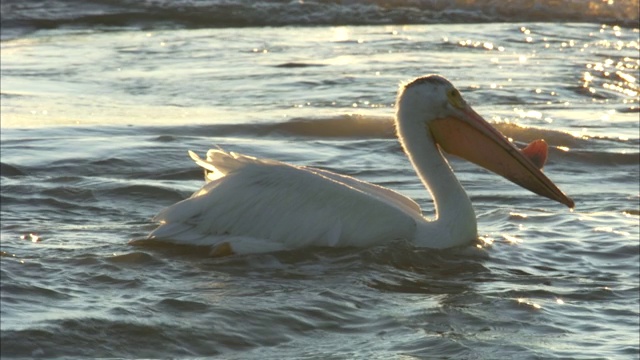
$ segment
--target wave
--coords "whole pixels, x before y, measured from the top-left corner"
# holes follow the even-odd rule
[[[611,23],[624,26],[637,27],[638,19],[638,0],[618,0],[614,2],[604,2],[600,0],[465,0],[461,1],[439,0],[353,0],[349,1],[311,0],[298,1],[282,0],[259,1],[243,0],[161,0],[149,2],[130,0],[108,0],[97,2],[83,2],[75,0],[48,1],[40,0],[25,2],[21,0],[5,0],[1,6],[2,30],[11,28],[50,29],[64,26],[83,27],[110,27],[133,26],[148,28],[163,27],[210,28],[220,27],[314,25],[428,24],[449,23],[506,22],[574,22]]]
[[[146,128],[151,132],[159,131],[164,132],[170,131],[174,137],[187,137],[207,135],[217,137],[261,138],[269,137],[274,138],[280,137],[357,140],[364,139],[396,139],[394,120],[390,117],[375,117],[359,115],[343,115],[324,118],[294,118],[286,122],[271,122],[261,123],[198,125],[194,126],[163,128]],[[605,166],[628,165],[637,165],[640,160],[640,153],[629,149],[636,149],[640,143],[639,139],[624,140],[617,137],[583,137],[557,130],[522,126],[512,123],[499,122],[492,124],[502,133],[513,140],[517,146],[522,147],[536,139],[544,139],[549,145],[550,157],[580,163]],[[394,150],[402,151],[399,144]],[[192,149],[198,153],[204,149]],[[190,172],[183,176],[193,176]]]
[[[22,176],[26,175],[25,173],[16,166],[12,165],[2,162],[0,162],[0,176],[5,177]]]
[[[293,136],[323,138],[341,138],[368,139],[372,138],[385,139],[395,139],[396,135],[393,118],[388,116],[369,116],[353,114],[330,117],[305,117],[293,118],[285,122],[270,122],[235,124],[223,124],[171,127],[171,133],[183,136],[196,136],[204,134],[209,134],[217,137],[228,136],[253,137],[276,136]],[[541,138],[552,144],[573,148],[589,148],[596,141],[607,141],[625,143],[627,142],[618,138],[592,138],[578,137],[562,131],[532,127],[527,127],[512,123],[500,122],[492,124],[505,135],[518,141],[528,143],[533,140]]]
[[[347,146],[354,140],[359,147],[368,145],[361,140],[392,140],[394,145],[385,148],[389,151],[403,151],[397,142],[393,118],[389,116],[371,116],[353,114],[327,117],[299,117],[283,122],[225,123],[178,126],[150,126],[116,129],[110,127],[93,127],[63,128],[68,132],[74,132],[78,136],[102,134],[113,134],[115,129],[122,135],[145,138],[147,142],[155,143],[167,148],[180,147],[169,143],[182,143],[191,150],[202,153],[208,149],[195,144],[203,137],[216,139],[233,138],[287,140],[317,140],[344,141]],[[87,196],[127,196],[134,194],[143,197],[168,190],[150,184],[144,185],[139,181],[156,180],[189,180],[201,177],[200,169],[182,166],[182,159],[168,162],[151,162],[152,170],[144,169],[140,162],[146,155],[146,146],[127,154],[99,159],[64,159],[48,163],[45,170],[41,165],[30,166],[2,161],[0,174],[3,179],[3,186],[10,186],[24,176],[56,175],[48,179],[48,183],[60,185],[58,192],[48,194],[51,198],[83,204]],[[562,161],[598,166],[636,166],[640,161],[640,154],[637,150],[640,143],[638,138],[625,139],[613,136],[588,137],[575,135],[555,129],[527,127],[505,122],[493,122],[494,126],[521,148],[535,139],[544,139],[549,145],[550,158]],[[94,174],[125,174],[118,181],[100,189],[90,195],[74,192],[64,193],[66,185],[78,181],[91,184]],[[24,147],[23,139],[16,139],[14,144],[8,141],[5,145]],[[183,193],[169,191],[168,197],[181,197]],[[31,141],[40,141],[38,134],[31,134]],[[48,136],[56,129],[43,129]],[[68,173],[74,173],[78,176],[68,177]],[[8,197],[6,201],[17,200]]]

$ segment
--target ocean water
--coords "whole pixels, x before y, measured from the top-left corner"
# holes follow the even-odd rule
[[[639,59],[638,1],[508,1],[382,1],[104,1],[88,3],[69,0],[21,2],[2,2],[1,115],[0,355],[4,358],[436,359],[636,359],[640,357],[640,208]],[[187,156],[187,149],[202,154],[215,146],[250,155],[327,169],[391,188],[417,200],[428,217],[434,208],[395,138],[391,116],[399,83],[432,72],[449,78],[476,110],[518,144],[542,138],[551,146],[545,173],[577,202],[573,212],[455,157],[448,158],[475,206],[480,238],[470,246],[436,251],[397,241],[374,248],[308,248],[290,252],[211,258],[202,248],[129,245],[128,240],[144,236],[157,225],[150,220],[159,210],[189,196],[203,184],[202,172]]]

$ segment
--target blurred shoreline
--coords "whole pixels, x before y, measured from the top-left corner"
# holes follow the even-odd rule
[[[2,1],[1,11],[2,40],[17,38],[41,29],[71,28],[110,29],[121,27],[146,29],[302,26],[375,25],[448,24],[536,22],[554,22],[595,23],[637,28],[639,19],[639,0],[608,1],[596,0],[577,1],[569,0],[512,0],[508,1],[480,0],[450,1],[446,0],[414,1],[407,0],[385,1],[380,0],[372,1],[357,0],[345,1],[285,1],[281,0],[269,1],[226,0],[178,1],[163,0],[150,2],[115,0],[96,2],[82,2],[67,0],[52,2],[40,0],[25,2],[18,0]]]

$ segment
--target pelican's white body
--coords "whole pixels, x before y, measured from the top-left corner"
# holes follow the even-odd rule
[[[172,239],[190,244],[213,245],[227,241],[236,253],[271,251],[308,246],[365,246],[396,238],[410,238],[415,233],[416,223],[410,214],[417,215],[412,203],[403,203],[401,196],[382,188],[325,171],[303,167],[297,167],[271,160],[261,160],[237,154],[228,154],[215,149],[208,152],[207,165],[224,171],[222,176],[209,182],[191,197],[163,211],[156,218],[165,224],[154,231],[154,237]]]
[[[432,220],[425,219],[420,208],[413,200],[388,189],[324,170],[292,165],[218,150],[209,150],[206,161],[191,152],[191,157],[206,170],[208,183],[190,197],[166,209],[155,217],[162,224],[149,235],[150,239],[193,245],[224,245],[235,254],[265,252],[312,246],[369,246],[398,239],[410,240],[419,246],[438,248],[452,247],[468,243],[477,237],[476,218],[470,201],[441,152],[438,143],[452,150],[463,148],[462,154],[477,163],[495,165],[495,171],[536,192],[572,206],[573,202],[562,193],[528,160],[464,102],[455,88],[445,79],[436,75],[421,77],[400,89],[397,104],[396,124],[398,137],[421,181],[433,197],[436,213]],[[524,181],[530,177],[515,177],[510,174],[520,174],[522,168],[526,174],[535,174],[533,182]],[[477,139],[498,145],[489,148],[479,141],[469,145],[469,139]],[[503,154],[497,157],[483,153],[484,148]]]

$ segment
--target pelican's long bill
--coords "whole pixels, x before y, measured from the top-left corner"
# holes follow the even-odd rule
[[[464,102],[452,102],[459,110],[459,116],[436,119],[430,123],[429,129],[434,139],[445,152],[456,155],[483,167],[537,194],[559,202],[571,208],[575,206],[573,200],[567,196],[546,176],[539,170],[539,166],[535,164],[497,130]]]

